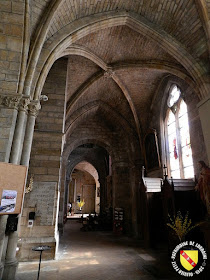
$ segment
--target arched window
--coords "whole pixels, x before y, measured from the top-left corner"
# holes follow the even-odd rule
[[[168,110],[166,120],[166,127],[167,141],[166,145],[167,151],[167,161],[169,169],[169,176],[170,176],[176,179],[185,178],[194,178],[194,172],[191,147],[189,130],[188,117],[187,105],[182,98],[180,89],[175,85],[173,85],[169,92],[168,102],[167,100]]]

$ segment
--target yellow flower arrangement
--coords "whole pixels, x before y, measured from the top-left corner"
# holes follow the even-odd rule
[[[85,202],[84,203],[84,198],[82,201],[78,202],[77,203],[79,208],[80,206],[80,209],[84,206]]]
[[[169,215],[170,222],[172,223],[167,223],[167,227],[168,226],[174,230],[180,241],[182,241],[188,232],[192,230],[194,228],[200,225],[202,223],[195,224],[197,225],[192,225],[192,222],[190,218],[189,220],[189,212],[187,212],[184,218],[179,210],[176,217],[174,215],[174,221]]]

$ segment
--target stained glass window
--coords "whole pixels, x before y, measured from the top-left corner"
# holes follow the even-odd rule
[[[184,178],[192,178],[194,175],[193,163],[191,146],[190,141],[189,127],[188,120],[188,116],[187,107],[186,103],[182,100],[181,100],[178,113],[179,131],[181,142],[181,146],[182,160],[183,168]]]
[[[190,139],[187,107],[186,103],[181,99],[181,92],[179,88],[175,85],[173,85],[169,93],[169,97],[167,102],[169,109],[168,113],[166,127],[167,125],[167,137],[168,143],[167,147],[168,153],[168,159],[170,174],[170,176],[177,179],[182,178],[194,178],[194,172],[192,154]],[[173,108],[176,107],[176,110]]]
[[[167,125],[168,135],[168,148],[169,152],[170,170],[171,176],[174,178],[180,178],[180,168],[178,152],[177,140],[176,125],[176,121],[175,116],[171,110],[169,112]]]

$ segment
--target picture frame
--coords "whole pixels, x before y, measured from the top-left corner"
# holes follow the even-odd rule
[[[26,182],[27,172],[28,167],[21,165],[17,165],[9,163],[1,162],[0,163],[0,215],[20,214],[21,213],[24,194]]]

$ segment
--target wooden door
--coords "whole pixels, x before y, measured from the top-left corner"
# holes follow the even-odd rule
[[[83,213],[94,213],[95,211],[95,185],[83,185],[83,196],[85,203],[85,205],[83,207]]]

